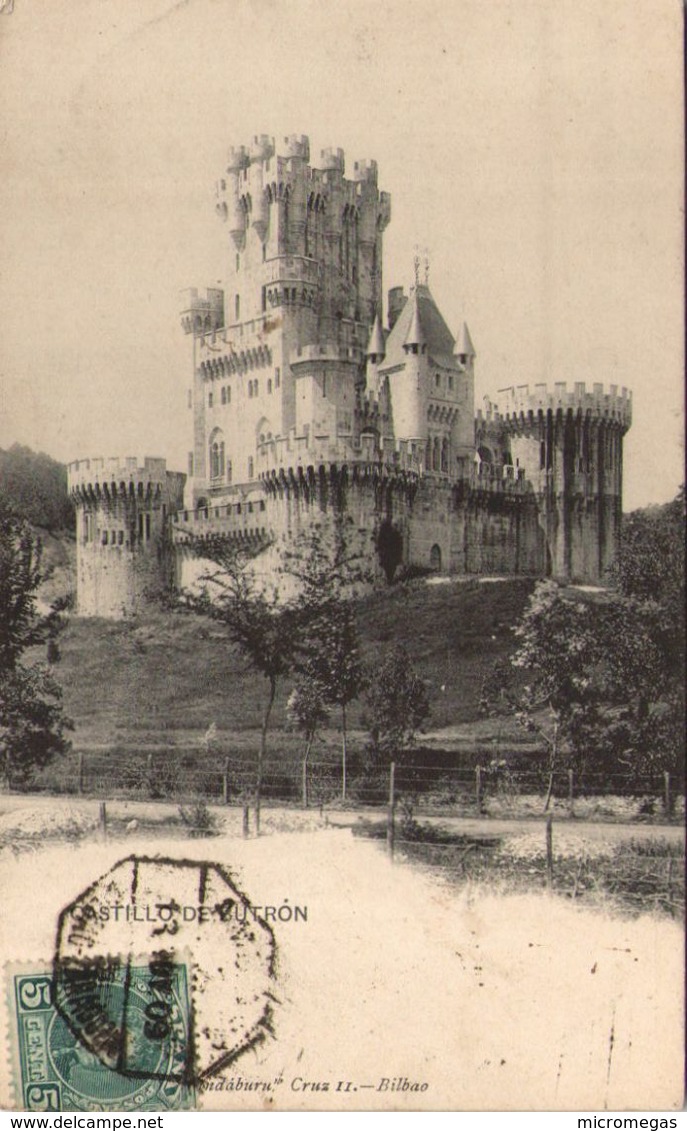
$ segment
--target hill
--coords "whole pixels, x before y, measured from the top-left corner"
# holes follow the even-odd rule
[[[0,496],[33,525],[54,534],[73,531],[75,523],[75,513],[67,489],[67,467],[43,453],[37,453],[27,447],[15,444],[7,450],[0,449]]]
[[[76,723],[76,744],[194,744],[213,722],[220,732],[231,732],[234,743],[255,743],[251,732],[259,727],[265,691],[262,680],[246,667],[245,661],[227,646],[217,625],[192,616],[152,611],[143,617],[121,622],[73,618],[60,642],[62,658],[55,672],[64,690],[65,708]],[[482,681],[488,668],[512,649],[511,626],[516,622],[534,585],[531,580],[511,579],[502,581],[448,580],[442,585],[421,580],[392,587],[358,602],[357,615],[365,659],[372,663],[388,646],[402,642],[409,648],[420,675],[427,681],[432,700],[431,729],[466,724],[474,733]],[[275,708],[274,727],[286,726],[285,705],[291,685],[284,680]],[[361,725],[361,708],[357,704],[351,721],[354,727]]]

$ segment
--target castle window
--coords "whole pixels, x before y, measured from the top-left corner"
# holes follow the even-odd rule
[[[263,286],[262,291],[261,309],[264,314],[267,309],[267,288]]]
[[[222,386],[221,393],[221,402],[222,404],[226,404],[226,388]]]
[[[267,385],[267,393],[270,394],[272,393],[272,380],[268,378]]]
[[[441,468],[442,472],[448,472],[449,466],[449,445],[448,438],[444,438],[441,449]]]
[[[248,382],[248,394],[249,398],[252,398],[253,392],[253,385],[252,380]]]
[[[262,246],[262,261],[265,262],[266,260],[266,246],[264,243]]]
[[[236,255],[236,272],[238,272],[240,268],[240,255],[238,252]]]
[[[248,457],[248,479],[252,479],[254,475],[254,462],[253,457]]]
[[[454,377],[451,373],[448,378],[448,387],[450,391],[454,391]]]
[[[435,374],[435,387],[439,389],[441,382],[441,380],[439,373]]]
[[[258,381],[259,380],[255,379],[254,384],[254,395],[257,396],[259,392]]]
[[[240,317],[240,297],[237,293],[235,296],[235,320],[238,321]]]
[[[105,547],[108,543],[108,533],[107,529],[102,531],[101,540],[101,544]]]
[[[124,541],[124,531],[119,529],[118,534],[118,543],[119,545],[123,545]]]
[[[208,407],[212,407],[213,405],[213,393],[211,390],[208,394]]]
[[[229,386],[228,385],[226,390],[227,396],[227,404],[231,403],[231,387]]]
[[[151,524],[150,515],[146,513],[145,518],[145,534],[146,540],[150,540],[151,530]]]
[[[274,379],[275,388],[280,388],[280,368],[276,367],[275,370],[275,381]]]

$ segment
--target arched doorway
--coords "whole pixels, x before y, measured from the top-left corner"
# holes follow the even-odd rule
[[[389,521],[385,521],[380,528],[377,543],[377,547],[380,564],[387,578],[387,582],[391,585],[396,570],[403,560],[403,537],[400,531]]]
[[[442,567],[442,558],[441,549],[438,544],[434,544],[431,549],[430,554],[430,568],[436,572],[440,572]]]

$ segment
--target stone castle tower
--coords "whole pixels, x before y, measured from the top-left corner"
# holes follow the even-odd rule
[[[193,385],[187,398],[193,416],[186,505],[182,505],[180,478],[166,473],[161,460],[130,469],[134,476],[154,465],[156,507],[150,511],[150,540],[141,539],[140,490],[118,487],[116,498],[136,501],[121,522],[132,538],[120,544],[113,490],[106,494],[83,461],[70,467],[70,482],[80,513],[79,608],[114,616],[119,601],[126,612],[141,600],[140,578],[146,570],[185,585],[193,579],[198,539],[219,536],[257,549],[292,535],[308,524],[345,509],[364,542],[389,577],[399,565],[461,573],[550,575],[584,582],[601,580],[614,552],[622,513],[622,438],[631,421],[631,394],[612,385],[502,389],[497,403],[474,413],[475,349],[464,322],[454,338],[416,264],[414,284],[407,295],[402,287],[392,287],[383,320],[382,238],[391,216],[390,196],[378,188],[376,162],[358,160],[347,177],[343,151],[325,149],[311,162],[308,138],[286,137],[280,145],[261,134],[248,147],[234,147],[218,184],[216,210],[226,232],[224,287],[185,292],[181,320],[193,346]],[[102,532],[116,531],[115,547],[127,546],[115,571]]]

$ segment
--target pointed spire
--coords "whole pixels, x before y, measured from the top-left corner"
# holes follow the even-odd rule
[[[385,343],[379,316],[376,312],[366,352],[366,356],[375,361],[383,359],[385,355]]]
[[[460,356],[465,356],[469,358],[473,358],[477,355],[466,323],[464,322],[461,329],[458,343],[456,345],[455,352]]]
[[[425,335],[421,323],[417,298],[417,289],[414,289],[408,302],[412,305],[412,309],[410,321],[403,343],[404,349],[411,347],[418,347],[425,344]]]

